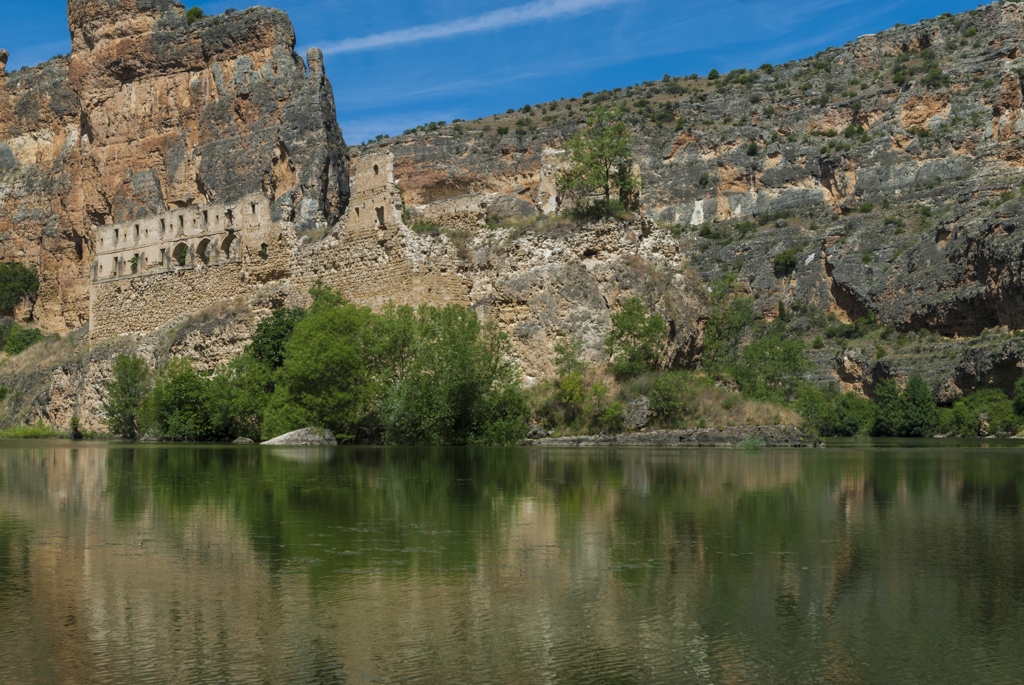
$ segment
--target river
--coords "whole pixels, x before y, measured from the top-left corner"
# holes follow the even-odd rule
[[[826,450],[276,448],[0,441],[0,683],[559,683],[1019,683],[1024,676],[1024,453],[1014,441],[833,442]]]

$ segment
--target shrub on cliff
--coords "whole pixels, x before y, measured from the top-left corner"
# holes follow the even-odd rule
[[[205,17],[204,12],[198,7],[194,6],[186,11],[186,18],[189,25],[191,25],[195,22]]]
[[[113,434],[130,439],[135,437],[139,431],[139,425],[143,404],[148,394],[149,370],[143,359],[132,355],[119,354],[115,360],[113,367],[113,378],[105,383],[107,396],[102,405],[107,416],[106,423]]]
[[[668,332],[668,326],[659,314],[650,314],[638,297],[625,300],[621,311],[611,316],[612,327],[605,339],[605,345],[609,354],[613,360],[612,367],[615,374],[621,376],[634,376],[649,370],[655,370],[660,367]]]
[[[35,295],[39,287],[39,280],[36,270],[15,262],[0,263],[0,314],[10,314],[23,298]]]
[[[639,177],[633,173],[632,146],[630,133],[623,122],[614,120],[611,114],[601,107],[596,107],[589,118],[586,126],[565,143],[565,149],[570,154],[568,169],[556,177],[559,191],[572,205],[571,212],[588,219],[592,218],[595,212],[600,215],[612,215],[636,204],[640,183]]]

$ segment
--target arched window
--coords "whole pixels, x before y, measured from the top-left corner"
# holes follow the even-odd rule
[[[221,245],[221,253],[225,261],[230,260],[233,256],[237,256],[234,253],[236,238],[233,233],[229,233],[224,239]]]
[[[188,255],[188,247],[186,243],[178,243],[175,247],[172,253],[172,265],[180,266],[184,266],[186,263]]]
[[[210,239],[203,239],[199,244],[196,251],[196,254],[203,264],[209,264],[209,257],[208,250],[210,243]]]

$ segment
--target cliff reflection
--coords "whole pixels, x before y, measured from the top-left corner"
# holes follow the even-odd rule
[[[284,453],[254,448],[135,446],[70,447],[57,443],[0,451],[0,655],[0,680],[18,682],[257,681],[332,682],[361,677],[492,680],[502,682],[673,680],[843,682],[938,677],[949,683],[983,671],[996,681],[1024,667],[1024,538],[1019,499],[1024,471],[1010,450],[961,451],[839,450],[749,453],[727,451],[346,449]]]

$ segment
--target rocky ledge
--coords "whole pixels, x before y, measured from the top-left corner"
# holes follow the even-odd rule
[[[775,426],[745,426],[720,429],[714,428],[659,430],[614,435],[576,436],[524,440],[522,444],[528,446],[564,446],[569,447],[592,446],[636,446],[733,447],[748,439],[752,447],[760,447],[760,441],[764,442],[763,447],[775,448],[784,447],[817,447],[825,445],[820,440],[803,432],[791,425]]]

